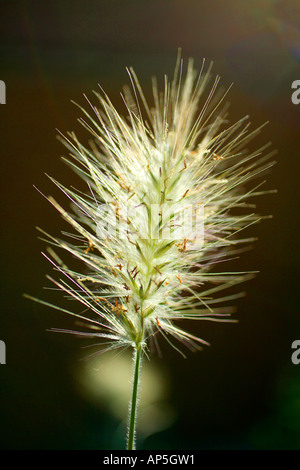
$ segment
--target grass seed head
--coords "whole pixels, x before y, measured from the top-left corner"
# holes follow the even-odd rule
[[[71,226],[74,231],[72,241],[60,240],[48,235],[50,241],[82,262],[85,271],[79,273],[69,269],[51,248],[46,256],[63,278],[50,280],[70,298],[82,304],[85,313],[79,314],[64,310],[89,326],[89,332],[70,330],[67,332],[98,339],[104,350],[141,345],[146,353],[150,344],[157,344],[157,337],[162,336],[179,351],[176,340],[194,350],[208,343],[180,327],[180,320],[190,319],[199,320],[226,321],[231,311],[224,302],[234,299],[234,295],[217,296],[224,290],[249,278],[250,274],[210,271],[217,265],[241,251],[241,245],[251,240],[240,237],[241,230],[261,219],[254,211],[250,199],[259,194],[257,185],[245,190],[245,185],[272,166],[265,146],[253,152],[247,150],[246,145],[261,129],[251,131],[246,117],[234,124],[228,124],[225,94],[215,99],[219,77],[209,86],[211,70],[204,72],[204,62],[200,73],[196,73],[191,58],[185,72],[183,61],[178,57],[172,82],[166,79],[163,90],[158,92],[157,81],[153,79],[153,106],[148,105],[139,82],[133,70],[128,70],[132,90],[125,88],[122,97],[125,105],[126,117],[121,116],[102,89],[96,93],[97,105],[88,100],[89,112],[80,107],[83,117],[79,120],[94,138],[87,147],[80,143],[73,132],[61,138],[70,152],[69,164],[87,184],[87,195],[65,187],[53,179],[55,183],[72,202],[72,211],[66,211],[52,197],[48,199]]]

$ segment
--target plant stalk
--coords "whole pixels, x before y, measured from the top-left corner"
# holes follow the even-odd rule
[[[134,352],[134,371],[131,402],[129,412],[128,433],[127,450],[135,450],[135,436],[136,432],[137,410],[140,381],[141,362],[142,356],[142,349],[141,344],[138,344]]]

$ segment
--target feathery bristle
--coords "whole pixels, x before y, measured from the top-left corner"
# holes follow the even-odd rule
[[[231,308],[221,305],[239,296],[229,295],[216,298],[212,296],[251,277],[252,273],[234,272],[209,272],[213,267],[242,251],[240,244],[247,244],[252,239],[239,237],[241,230],[259,221],[260,217],[252,211],[251,198],[262,193],[256,189],[261,185],[245,190],[245,185],[273,165],[268,161],[272,153],[265,154],[267,145],[253,152],[248,152],[245,146],[261,129],[251,131],[246,117],[231,126],[227,123],[227,106],[222,104],[226,93],[216,102],[214,98],[218,83],[218,76],[207,93],[210,71],[195,73],[192,59],[188,61],[186,75],[183,79],[183,61],[178,58],[172,83],[166,80],[163,92],[158,92],[156,80],[153,81],[153,107],[149,106],[134,71],[128,69],[132,90],[125,88],[123,97],[127,118],[121,116],[103,90],[96,94],[98,105],[94,105],[88,100],[92,114],[80,107],[84,115],[80,122],[94,136],[89,148],[83,146],[72,132],[61,140],[70,151],[71,158],[68,163],[88,185],[87,195],[67,188],[51,178],[72,203],[72,212],[68,212],[49,196],[49,200],[74,230],[65,240],[60,240],[41,231],[53,245],[62,248],[82,262],[85,268],[84,274],[70,270],[51,248],[45,256],[63,277],[59,280],[50,280],[69,297],[81,303],[85,309],[85,314],[77,314],[64,310],[90,325],[90,332],[63,330],[69,333],[98,339],[104,350],[142,344],[145,352],[150,338],[156,345],[159,334],[178,350],[175,339],[192,349],[199,349],[206,342],[181,328],[179,322],[185,319],[220,321],[230,321]]]

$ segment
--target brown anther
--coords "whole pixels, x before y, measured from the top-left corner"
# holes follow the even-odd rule
[[[186,250],[186,245],[188,241],[188,239],[184,238],[186,239],[182,240],[184,241],[177,244],[176,245],[179,251],[182,252]]]
[[[220,156],[215,153],[213,153],[213,160],[224,160],[224,157]]]
[[[158,319],[158,317],[156,317],[156,323],[157,327],[160,327],[161,325]]]
[[[186,160],[186,158],[184,158],[184,166],[180,171],[179,173],[183,172],[187,167]]]
[[[112,307],[112,310],[116,312],[116,314],[124,313],[127,312],[127,309],[120,303],[115,299],[115,307]]]
[[[131,188],[124,179],[122,175],[118,174],[116,175],[120,178],[119,179],[117,182],[120,186],[120,187],[126,191],[130,192],[131,190]]]
[[[179,283],[182,283],[182,278],[181,280],[180,274],[178,275],[176,275],[177,280],[178,278]]]
[[[88,240],[89,244],[89,245],[84,252],[87,254],[89,251],[93,251],[93,250],[95,246],[90,240]]]
[[[98,296],[93,298],[95,299],[94,300],[96,303],[102,301],[108,304],[110,308],[111,306],[111,305],[109,301],[106,298]]]
[[[128,198],[127,200],[129,201],[135,194],[135,192],[133,192]]]
[[[133,275],[133,276],[134,281],[137,275],[138,275],[139,271],[135,271],[137,272]]]

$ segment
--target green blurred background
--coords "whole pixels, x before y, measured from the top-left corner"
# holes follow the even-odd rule
[[[190,324],[191,330],[210,342],[211,346],[196,354],[189,354],[186,360],[162,342],[163,358],[154,357],[150,364],[146,360],[138,446],[147,449],[300,449],[300,367],[291,363],[291,343],[300,337],[298,266],[299,150],[300,107],[291,103],[291,83],[300,78],[300,4],[298,0],[262,0],[240,1],[205,0],[49,1],[0,1],[0,79],[6,82],[8,104],[0,106],[1,166],[1,300],[0,339],[6,342],[8,364],[0,366],[0,446],[4,449],[123,449],[129,388],[128,368],[132,361],[126,355],[94,361],[81,360],[91,350],[81,339],[47,332],[50,327],[73,327],[73,322],[63,314],[30,302],[22,297],[23,292],[51,301],[57,298],[43,288],[50,284],[44,277],[52,268],[40,254],[46,244],[37,239],[36,225],[57,236],[65,226],[57,213],[32,185],[66,203],[44,174],[49,174],[65,184],[83,188],[82,182],[59,159],[66,151],[56,139],[56,127],[63,132],[74,129],[85,142],[89,137],[76,122],[79,112],[69,100],[84,104],[83,93],[91,97],[99,82],[122,111],[119,93],[123,84],[128,82],[125,66],[133,66],[140,79],[147,97],[151,96],[151,75],[172,74],[179,46],[184,58],[193,56],[199,68],[203,57],[214,62],[213,73],[221,75],[221,85],[225,87],[235,83],[228,96],[232,122],[249,113],[254,127],[270,121],[253,145],[258,146],[270,140],[278,151],[277,164],[269,175],[265,189],[278,188],[278,194],[261,197],[257,202],[259,212],[274,215],[273,219],[252,227],[250,233],[259,238],[253,249],[228,265],[232,269],[261,271],[257,277],[245,285],[247,296],[236,300],[238,324],[208,323]]]

